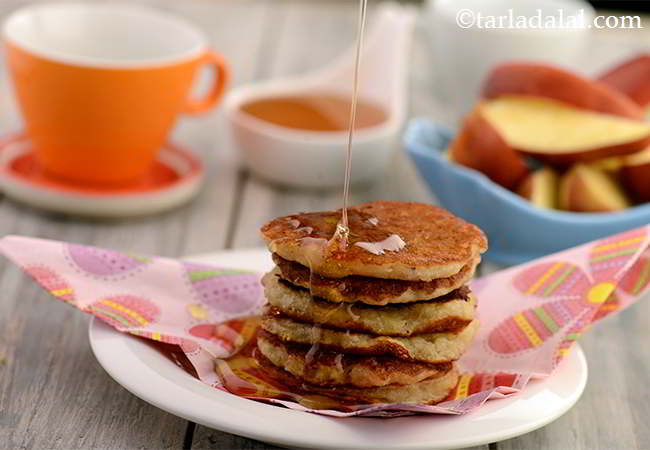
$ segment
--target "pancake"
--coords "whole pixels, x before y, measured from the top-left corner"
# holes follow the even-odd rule
[[[261,325],[264,330],[285,341],[301,344],[313,345],[318,343],[322,348],[346,354],[394,356],[401,359],[433,363],[442,363],[456,360],[465,352],[478,328],[478,320],[474,320],[460,331],[439,333],[424,333],[406,337],[393,337],[337,330],[296,321],[281,314],[273,313],[268,309],[262,318]]]
[[[406,385],[390,385],[373,388],[359,388],[338,386],[334,388],[336,397],[362,404],[380,403],[403,404],[433,404],[438,403],[446,399],[458,383],[459,373],[454,365],[447,373],[432,377],[419,382]],[[326,389],[316,386],[313,391],[326,395],[333,389]]]
[[[442,296],[463,286],[473,277],[480,258],[475,259],[461,269],[458,273],[446,278],[441,278],[430,281],[412,281],[383,279],[359,276],[348,276],[341,278],[327,278],[315,273],[311,274],[309,268],[300,264],[285,259],[274,253],[273,258],[276,263],[282,278],[294,285],[306,288],[310,288],[313,295],[334,302],[361,302],[372,305],[384,305],[392,303],[403,303],[433,299]]]
[[[430,301],[379,307],[368,306],[363,304],[352,304],[334,303],[312,297],[307,289],[295,287],[278,278],[278,268],[263,277],[265,296],[271,306],[283,314],[298,321],[339,329],[389,336],[409,336],[414,334],[450,331],[462,329],[473,320],[476,301],[466,286]]]
[[[391,357],[381,356],[367,356],[349,355],[328,351],[322,351],[313,346],[288,343],[283,342],[270,333],[262,331],[258,335],[257,343],[259,351],[272,363],[306,382],[322,386],[341,385],[347,385],[357,387],[376,387],[394,384],[410,384],[448,372],[452,363],[432,364],[406,361]]]
[[[475,260],[487,249],[487,241],[481,230],[439,207],[417,203],[378,201],[351,207],[348,211],[350,233],[348,249],[344,250],[327,243],[334,235],[341,214],[341,210],[296,214],[272,220],[262,227],[261,233],[270,250],[285,259],[299,263],[326,277],[339,278],[351,275],[417,281],[427,281],[450,277]],[[376,243],[390,239],[395,240],[395,234],[406,244],[400,251],[386,251],[380,255],[358,245],[364,243]]]
[[[310,394],[302,396],[298,399],[305,407],[318,408],[328,404],[320,399],[314,402],[313,394],[318,394],[354,404],[358,406],[365,404],[391,403],[398,404],[435,404],[446,399],[458,383],[459,375],[457,368],[452,364],[450,369],[418,382],[404,385],[400,384],[394,384],[378,387],[369,387],[361,388],[348,385],[340,385],[327,387],[305,383],[303,380],[276,366],[259,352],[256,356],[259,363],[270,376],[280,381],[295,391],[301,391]],[[336,407],[330,403],[329,408]]]

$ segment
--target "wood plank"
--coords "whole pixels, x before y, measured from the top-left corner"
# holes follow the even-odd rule
[[[214,449],[245,450],[279,449],[279,447],[266,443],[234,435],[220,431],[207,428],[197,424],[197,430],[195,433],[192,445],[193,450]]]

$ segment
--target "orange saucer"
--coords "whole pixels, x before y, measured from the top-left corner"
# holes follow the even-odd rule
[[[47,210],[79,215],[105,217],[123,217],[155,213],[175,207],[191,199],[199,190],[203,177],[204,169],[200,161],[189,152],[171,144],[166,144],[147,175],[136,183],[122,186],[109,186],[76,184],[53,177],[44,171],[38,164],[31,149],[31,141],[23,134],[15,134],[0,140],[0,188],[6,196],[26,204]]]

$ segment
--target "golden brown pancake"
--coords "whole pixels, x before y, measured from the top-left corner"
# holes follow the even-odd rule
[[[262,331],[258,335],[257,343],[259,351],[272,363],[306,382],[322,386],[339,385],[346,385],[358,387],[376,387],[394,384],[410,384],[448,372],[452,363],[432,364],[406,361],[391,357],[381,356],[369,356],[347,355],[320,349],[316,346],[302,345],[283,342],[270,333]]]
[[[451,277],[480,256],[487,248],[487,241],[481,230],[439,207],[417,203],[377,201],[348,208],[350,236],[347,250],[339,249],[337,245],[328,246],[326,242],[332,238],[341,215],[340,210],[296,214],[272,220],[262,227],[261,232],[271,251],[286,259],[309,267],[317,273],[326,277],[339,278],[351,275],[417,281],[430,281],[434,279]],[[405,242],[405,247],[398,251],[387,251],[382,254],[375,254],[357,245],[363,242],[373,243],[382,241],[396,234]]]
[[[420,333],[429,333],[460,330],[473,320],[476,301],[467,287],[463,287],[436,299],[429,301],[379,307],[362,304],[334,303],[312,297],[307,289],[293,286],[278,277],[278,270],[276,269],[263,278],[266,299],[274,309],[289,317],[301,322],[323,325],[331,328],[391,336],[408,336]]]
[[[347,354],[370,355],[386,355],[408,360],[432,363],[441,363],[457,360],[465,352],[478,328],[478,320],[474,320],[459,332],[425,333],[404,337],[395,337],[337,330],[307,323],[299,322],[281,314],[275,313],[267,309],[262,318],[261,324],[263,329],[284,341],[309,345],[318,344],[325,349]]]
[[[310,273],[309,268],[297,263],[285,259],[274,253],[272,258],[276,263],[282,278],[294,285],[310,289],[313,295],[334,302],[361,302],[371,305],[384,305],[394,303],[405,303],[433,299],[442,296],[463,286],[473,277],[480,258],[476,259],[464,266],[458,273],[446,278],[440,278],[430,281],[413,281],[384,279],[359,276],[348,276],[340,278],[327,278],[315,273]]]
[[[404,404],[435,404],[446,399],[458,383],[459,375],[457,368],[453,364],[450,370],[438,374],[418,382],[405,385],[399,384],[394,384],[378,387],[368,387],[362,388],[346,385],[340,385],[328,387],[305,383],[303,380],[276,366],[258,351],[256,358],[260,364],[270,376],[280,381],[294,391],[308,394],[298,399],[304,406],[312,408],[330,407],[337,407],[320,399],[314,400],[314,394],[318,394],[356,405],[387,403]]]

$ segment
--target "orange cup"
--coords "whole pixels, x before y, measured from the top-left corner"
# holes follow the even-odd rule
[[[36,158],[45,171],[60,178],[76,182],[121,184],[131,182],[146,174],[179,113],[199,114],[215,106],[224,93],[230,77],[228,66],[222,57],[208,49],[206,37],[194,26],[168,14],[139,6],[95,4],[51,4],[26,7],[11,14],[4,23],[3,32],[7,63],[28,133],[32,140]],[[189,96],[197,69],[206,65],[215,68],[212,84],[200,99]]]

